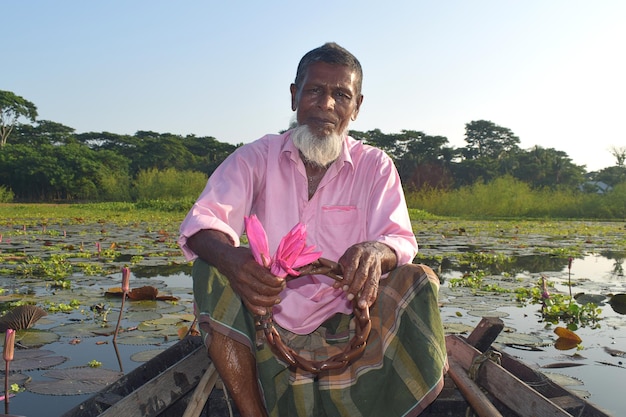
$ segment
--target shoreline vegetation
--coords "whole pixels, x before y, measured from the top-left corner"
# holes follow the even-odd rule
[[[412,220],[460,219],[471,220],[533,220],[571,220],[626,221],[626,183],[618,184],[608,193],[586,193],[575,190],[532,189],[528,184],[510,177],[500,177],[488,183],[477,183],[457,189],[447,190],[433,188],[405,192],[406,198]],[[167,222],[181,221],[201,191],[195,189],[168,199],[156,194],[134,202],[114,202],[0,203],[0,225],[10,223],[18,219],[41,223],[75,219],[126,222],[148,221]]]

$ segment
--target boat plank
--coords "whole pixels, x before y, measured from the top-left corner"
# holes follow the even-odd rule
[[[188,356],[149,381],[110,407],[99,416],[104,417],[134,417],[140,415],[144,417],[156,417],[165,409],[196,387],[203,375],[209,363],[205,349],[197,349]]]
[[[497,399],[522,417],[528,416],[563,417],[571,417],[571,414],[540,393],[530,387],[521,380],[504,368],[490,360],[486,360],[480,368],[477,378],[477,382],[491,393]],[[457,360],[467,372],[475,358],[482,353],[457,336],[446,336],[448,354]]]

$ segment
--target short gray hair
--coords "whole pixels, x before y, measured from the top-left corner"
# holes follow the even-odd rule
[[[299,63],[294,84],[299,88],[303,80],[310,65],[317,62],[324,62],[330,64],[343,65],[348,67],[356,73],[357,77],[356,82],[357,94],[361,94],[362,82],[363,76],[361,64],[354,55],[344,48],[333,42],[329,42],[308,52],[303,56]]]

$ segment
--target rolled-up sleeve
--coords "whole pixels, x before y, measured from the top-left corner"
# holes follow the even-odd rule
[[[243,217],[249,213],[256,179],[253,174],[261,170],[254,170],[255,156],[250,148],[243,147],[238,149],[225,160],[210,177],[205,188],[188,213],[180,226],[178,242],[187,260],[194,260],[197,256],[187,245],[188,238],[203,229],[217,230],[229,236],[235,246],[240,246],[239,236],[243,233]]]

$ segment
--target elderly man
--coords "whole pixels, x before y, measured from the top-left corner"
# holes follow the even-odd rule
[[[437,304],[438,277],[427,267],[410,264],[417,249],[399,177],[391,159],[380,150],[357,141],[347,135],[349,122],[356,119],[362,104],[362,71],[359,61],[348,51],[332,42],[306,53],[299,63],[294,83],[290,85],[292,110],[296,112],[297,126],[280,135],[267,135],[234,151],[211,176],[205,188],[181,225],[180,245],[188,259],[194,259],[193,286],[197,314],[208,352],[242,416],[407,416],[419,414],[440,392],[447,363],[444,337]],[[240,245],[240,237],[244,232],[244,219],[254,214],[266,229],[270,252],[274,253],[282,237],[297,224],[306,225],[307,245],[315,246],[325,259],[337,262],[341,279],[339,283],[327,275],[312,273],[293,279],[280,278],[255,261],[250,248]],[[344,346],[364,331],[353,312],[370,312],[371,320],[364,351],[354,355],[345,367],[310,371],[276,354],[267,341],[259,343],[259,317],[272,317],[279,340],[288,346],[289,352],[317,364],[346,350]]]

